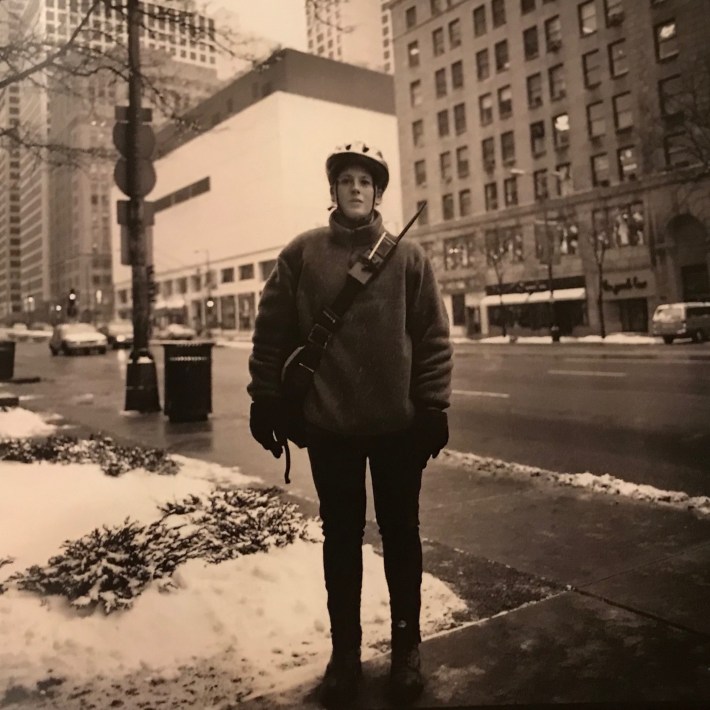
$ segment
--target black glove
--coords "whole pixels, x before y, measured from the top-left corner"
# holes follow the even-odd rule
[[[445,411],[433,408],[417,409],[412,427],[413,451],[422,468],[425,467],[430,457],[436,458],[440,452],[446,445],[449,439],[448,418]]]
[[[253,402],[250,409],[250,430],[254,439],[277,458],[281,456],[283,447],[287,440],[286,435],[287,428],[283,402],[276,399],[267,399]]]

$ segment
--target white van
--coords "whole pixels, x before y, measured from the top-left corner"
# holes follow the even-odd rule
[[[700,343],[710,339],[710,302],[686,302],[660,305],[656,308],[652,320],[652,335],[661,337],[666,344],[670,344],[677,338],[690,338],[695,342]]]

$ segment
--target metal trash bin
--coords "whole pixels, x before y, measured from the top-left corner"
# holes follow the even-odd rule
[[[6,340],[0,340],[0,381],[9,380],[13,378],[14,372],[15,352],[16,344],[14,341]]]
[[[212,399],[211,394],[212,378],[211,374],[213,342],[202,342],[182,341],[184,342],[164,344],[164,411],[170,422],[181,422],[204,421],[212,411]]]

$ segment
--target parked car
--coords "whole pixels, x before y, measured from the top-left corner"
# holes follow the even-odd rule
[[[116,349],[124,347],[130,348],[133,343],[133,324],[129,321],[113,321],[98,329],[107,337],[108,344],[111,348]]]
[[[670,344],[677,338],[689,338],[698,343],[703,342],[710,339],[710,302],[684,302],[658,305],[652,318],[652,335],[661,337],[666,344]]]
[[[61,352],[66,355],[96,352],[100,354],[106,353],[108,344],[106,336],[98,331],[96,327],[87,323],[64,323],[55,327],[49,342],[49,348],[52,355],[57,355]]]
[[[156,335],[159,339],[178,340],[193,340],[197,335],[195,330],[187,325],[177,323],[173,323],[158,331]]]

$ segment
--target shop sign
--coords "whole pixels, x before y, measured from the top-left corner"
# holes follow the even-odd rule
[[[604,278],[602,282],[602,288],[605,293],[615,296],[623,297],[648,291],[649,286],[648,279],[637,275],[632,276],[628,276],[624,279],[617,278]]]
[[[446,294],[457,293],[472,291],[478,291],[482,289],[480,279],[473,277],[462,279],[458,279],[447,281],[441,283],[441,291]]]

